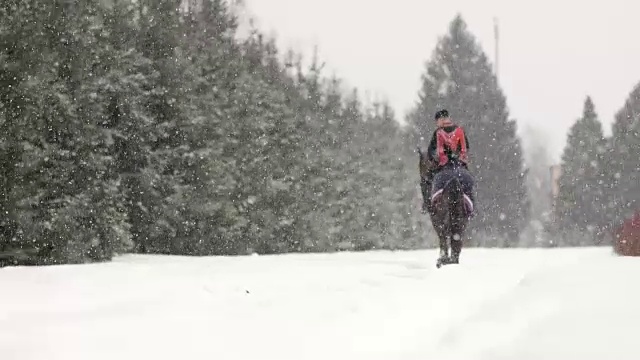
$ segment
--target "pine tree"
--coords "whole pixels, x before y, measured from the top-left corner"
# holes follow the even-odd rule
[[[528,140],[528,144],[525,149],[527,169],[529,170],[527,180],[527,184],[531,206],[531,220],[534,221],[544,222],[548,221],[551,209],[551,185],[549,171],[552,161],[548,151],[548,147],[545,141],[545,134],[532,127],[527,127],[525,130]]]
[[[604,156],[606,149],[606,141],[593,102],[588,96],[584,104],[583,115],[571,128],[568,136],[567,143],[562,158],[562,174],[559,180],[559,195],[555,211],[558,224],[562,230],[575,229],[585,234],[591,234],[591,245],[600,234],[605,223],[604,174]]]
[[[304,250],[301,241],[303,236],[297,227],[301,222],[298,205],[302,183],[303,161],[302,140],[304,132],[300,128],[304,120],[294,112],[286,93],[287,80],[281,66],[277,61],[277,53],[273,41],[265,41],[260,35],[255,34],[243,44],[244,63],[246,75],[241,78],[240,91],[235,94],[239,108],[233,113],[236,120],[233,150],[234,157],[243,164],[240,171],[235,192],[237,197],[242,203],[242,215],[249,220],[249,226],[245,227],[244,238],[249,240],[250,249],[263,253],[273,253]]]
[[[610,150],[606,156],[607,162],[605,168],[605,172],[608,176],[606,183],[610,185],[606,187],[607,198],[607,211],[610,215],[608,219],[610,225],[615,226],[622,222],[640,207],[640,185],[638,181],[640,177],[640,132],[640,82],[631,92],[623,107],[616,115],[610,145]]]
[[[526,166],[529,171],[527,178],[527,188],[530,201],[530,221],[523,233],[521,237],[520,246],[548,246],[550,239],[549,227],[551,224],[552,212],[552,193],[550,173],[550,169],[552,162],[548,152],[548,147],[545,141],[545,134],[530,126],[525,129],[527,144],[525,146]]]
[[[339,174],[335,168],[341,161],[341,157],[337,157],[339,150],[339,145],[336,141],[338,132],[334,131],[340,126],[341,99],[338,91],[332,88],[338,84],[326,81],[322,74],[323,65],[319,61],[316,53],[307,72],[303,72],[298,63],[295,75],[300,95],[297,111],[304,116],[304,123],[307,135],[304,141],[302,149],[305,162],[302,181],[306,184],[303,201],[310,206],[305,208],[304,221],[308,226],[308,238],[305,247],[311,251],[326,251],[334,249],[336,245],[341,243],[344,236],[341,223],[337,221],[340,211],[338,207],[334,206],[336,200],[340,196],[340,186],[335,181],[335,176]]]
[[[131,245],[122,199],[117,188],[118,177],[111,171],[111,159],[105,151],[106,135],[99,127],[94,116],[83,107],[87,93],[84,86],[93,76],[93,69],[98,65],[95,56],[97,38],[102,30],[99,2],[88,1],[76,6],[62,1],[29,4],[13,8],[28,25],[14,28],[15,34],[29,35],[29,45],[22,43],[19,36],[5,44],[12,55],[27,56],[32,59],[17,65],[14,83],[4,100],[8,111],[4,112],[9,124],[20,124],[20,128],[6,128],[8,135],[15,135],[17,143],[9,141],[7,150],[15,162],[5,168],[5,180],[10,180],[13,190],[7,190],[10,219],[15,221],[10,228],[13,232],[10,246],[28,252],[30,256],[19,261],[29,263],[53,263],[108,259],[116,253],[128,250]]]
[[[145,99],[144,105],[148,111],[153,131],[147,135],[146,145],[149,146],[149,163],[144,170],[143,183],[133,183],[132,191],[145,195],[132,204],[137,205],[138,211],[132,213],[132,232],[135,239],[138,251],[145,253],[173,253],[184,254],[192,251],[192,245],[185,242],[182,225],[186,223],[183,214],[187,211],[188,201],[180,195],[188,193],[192,184],[188,183],[188,166],[196,155],[188,140],[188,134],[192,133],[193,123],[189,120],[196,115],[190,112],[189,94],[193,89],[192,73],[180,41],[186,32],[183,16],[180,10],[181,0],[145,1],[136,2],[139,30],[136,39],[136,47],[145,58],[151,60],[151,68],[157,76],[149,79],[151,92]]]
[[[278,54],[273,41],[265,41],[261,34],[254,30],[247,39],[237,44],[234,38],[237,23],[223,0],[204,1],[190,14],[189,53],[194,65],[196,83],[193,104],[199,117],[195,133],[189,136],[204,162],[194,163],[193,169],[199,179],[206,179],[207,186],[191,187],[188,214],[189,220],[197,229],[191,233],[202,238],[198,253],[244,253],[248,251],[267,253],[302,250],[300,240],[305,238],[301,195],[305,190],[302,182],[304,161],[301,148],[304,144],[304,119],[294,110],[300,97],[291,79],[277,59]]]
[[[362,129],[364,144],[364,150],[361,157],[361,172],[366,178],[366,191],[362,199],[362,205],[366,210],[367,218],[363,219],[365,239],[377,240],[374,247],[392,249],[416,247],[416,243],[411,228],[410,218],[412,193],[411,168],[407,167],[408,162],[404,161],[403,152],[406,147],[403,140],[403,134],[391,108],[386,102],[374,102],[365,122],[360,125]]]
[[[19,161],[34,147],[36,133],[25,129],[29,124],[29,113],[37,111],[31,103],[30,95],[41,85],[40,81],[27,81],[33,72],[28,70],[38,66],[42,61],[44,36],[33,36],[44,32],[44,24],[40,19],[45,17],[29,7],[25,1],[11,7],[7,6],[0,6],[0,85],[0,210],[3,215],[0,221],[0,265],[14,261],[18,258],[27,259],[35,251],[28,251],[33,248],[25,244],[21,235],[21,213],[18,209],[18,204],[33,187],[26,185],[36,180],[28,179],[24,176],[35,166],[31,161],[23,162]]]
[[[356,249],[360,250],[380,247],[380,241],[375,237],[368,237],[365,224],[371,216],[372,211],[367,202],[369,170],[366,158],[370,156],[363,129],[364,123],[364,115],[358,92],[354,89],[343,101],[340,81],[333,77],[328,83],[324,116],[329,120],[325,125],[330,134],[326,134],[323,153],[331,163],[330,167],[331,171],[326,175],[330,186],[327,190],[325,205],[329,215],[324,219],[334,231],[333,238],[327,239],[331,247],[343,250],[350,249]]]
[[[186,15],[186,41],[182,46],[190,60],[187,69],[191,72],[188,77],[193,79],[193,91],[189,93],[187,111],[191,114],[184,141],[193,153],[183,163],[185,171],[185,188],[171,197],[170,201],[176,207],[187,204],[181,211],[183,222],[176,225],[178,232],[191,253],[199,255],[220,254],[236,254],[246,251],[247,245],[242,231],[249,221],[243,216],[236,192],[242,167],[238,154],[234,151],[237,119],[238,93],[244,71],[241,50],[234,38],[237,26],[235,18],[230,14],[224,0],[201,1],[199,6],[191,5]]]
[[[528,185],[531,202],[531,209],[532,219],[543,223],[548,221],[551,209],[551,185],[549,173],[549,169],[551,165],[551,161],[546,148],[542,147],[538,147],[532,150],[529,176],[531,179]]]
[[[525,181],[526,175],[520,141],[516,134],[516,122],[509,118],[505,97],[500,89],[487,57],[469,31],[461,16],[457,16],[450,24],[449,33],[440,40],[423,76],[418,105],[408,118],[412,130],[414,147],[420,137],[428,142],[435,126],[433,116],[438,109],[447,108],[455,122],[464,127],[469,139],[471,160],[470,170],[476,181],[476,203],[477,215],[469,230],[502,239],[498,241],[507,246],[518,241],[520,231],[527,222],[528,214],[528,204]]]
[[[148,106],[156,95],[154,87],[159,81],[161,75],[150,58],[146,57],[137,47],[141,29],[136,20],[139,10],[135,4],[128,1],[117,1],[105,15],[107,30],[101,40],[102,51],[100,54],[101,68],[96,70],[96,80],[87,85],[87,92],[97,94],[87,102],[95,116],[101,116],[101,125],[109,135],[109,153],[114,160],[114,170],[120,178],[119,188],[125,199],[125,208],[131,227],[132,236],[139,250],[144,249],[149,238],[154,221],[163,219],[159,206],[161,197],[158,188],[154,185],[160,177],[157,167],[154,167],[153,141],[159,136],[155,121],[154,109]]]

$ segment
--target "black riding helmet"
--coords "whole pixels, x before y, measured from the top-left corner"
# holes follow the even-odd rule
[[[442,109],[442,110],[437,111],[435,115],[435,119],[436,121],[442,118],[446,118],[449,117],[449,114],[447,110],[446,109]]]

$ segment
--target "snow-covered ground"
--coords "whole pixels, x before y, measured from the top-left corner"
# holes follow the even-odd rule
[[[205,359],[210,360],[365,359],[369,360],[456,359],[577,359],[640,359],[640,258],[623,258],[612,255],[610,249],[520,250],[464,249],[461,265],[435,269],[435,251],[348,253],[339,254],[196,258],[152,256],[124,256],[106,264],[28,268],[0,269],[0,359],[5,360],[76,360]]]

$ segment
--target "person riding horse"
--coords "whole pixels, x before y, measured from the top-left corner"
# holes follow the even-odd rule
[[[460,180],[465,199],[465,204],[471,217],[474,212],[474,197],[473,193],[474,181],[468,169],[468,157],[469,143],[466,134],[462,128],[453,123],[447,110],[443,109],[436,112],[435,117],[437,127],[432,136],[427,153],[427,158],[431,164],[430,168],[422,178],[420,183],[423,197],[423,212],[429,211],[432,203],[438,199],[448,181],[456,177]]]

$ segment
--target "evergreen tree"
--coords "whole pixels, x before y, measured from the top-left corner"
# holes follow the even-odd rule
[[[236,194],[244,203],[242,212],[249,222],[249,226],[245,227],[243,237],[250,240],[250,249],[264,253],[299,251],[303,249],[301,241],[303,236],[297,228],[301,223],[298,206],[302,189],[303,155],[302,149],[304,132],[302,128],[304,119],[294,112],[286,91],[287,81],[282,68],[276,59],[277,54],[273,42],[265,42],[262,37],[253,35],[243,46],[246,76],[243,76],[240,91],[236,93],[240,106],[235,116],[238,130],[235,136],[234,157],[242,163]]]
[[[185,214],[189,203],[183,195],[188,193],[193,185],[188,182],[188,167],[197,156],[188,139],[189,134],[193,132],[193,120],[197,114],[191,112],[189,99],[193,88],[192,72],[189,66],[181,40],[185,33],[183,14],[180,11],[181,0],[145,1],[137,2],[140,28],[136,48],[140,50],[143,56],[151,61],[151,67],[157,75],[150,84],[152,90],[144,105],[149,112],[153,132],[147,135],[147,143],[150,149],[149,164],[145,169],[146,178],[140,189],[132,188],[144,196],[136,202],[139,209],[132,221],[132,232],[140,252],[185,254],[193,251],[193,245],[188,242],[184,235]],[[141,186],[138,182],[133,186]]]
[[[105,14],[106,31],[98,43],[101,47],[99,54],[100,66],[94,70],[96,77],[87,86],[87,93],[96,95],[87,99],[87,105],[94,115],[101,119],[101,125],[109,137],[109,153],[114,161],[114,170],[120,178],[119,188],[125,199],[125,207],[133,239],[139,250],[146,251],[154,221],[163,219],[159,206],[162,197],[156,185],[160,178],[159,170],[154,163],[153,142],[160,136],[153,107],[149,106],[157,95],[155,86],[160,80],[161,74],[150,58],[146,56],[139,49],[140,25],[137,21],[140,8],[127,0],[114,2]]]
[[[233,254],[245,251],[248,245],[242,242],[243,228],[249,221],[241,214],[241,208],[235,196],[242,161],[235,161],[240,158],[231,148],[238,130],[235,115],[239,105],[237,93],[241,87],[240,80],[243,74],[241,50],[234,38],[237,26],[235,18],[230,14],[224,1],[201,1],[199,6],[191,5],[186,17],[186,42],[182,45],[190,61],[187,68],[191,72],[187,77],[193,79],[193,88],[188,97],[187,111],[191,114],[189,127],[185,134],[184,142],[193,152],[182,164],[185,170],[185,181],[188,186],[173,195],[171,201],[176,207],[186,204],[181,212],[182,223],[177,224],[179,236],[189,245],[188,252],[201,255],[214,254]]]
[[[31,157],[32,161],[20,162],[34,147],[37,135],[32,131],[26,131],[25,127],[29,126],[29,114],[37,111],[30,96],[41,85],[41,81],[27,81],[42,61],[45,38],[41,35],[45,30],[43,11],[37,11],[26,2],[12,6],[0,6],[0,13],[0,94],[0,210],[3,215],[0,221],[0,267],[3,263],[13,261],[17,258],[28,259],[30,254],[34,254],[33,247],[27,247],[23,240],[20,223],[22,213],[18,209],[18,205],[25,194],[35,189],[35,179],[26,178],[27,173],[33,172],[36,156]]]
[[[361,103],[356,89],[343,100],[339,80],[333,77],[328,84],[324,112],[328,122],[325,126],[330,133],[324,135],[324,154],[331,163],[330,170],[327,174],[329,187],[326,194],[326,205],[327,216],[324,220],[335,233],[329,241],[332,247],[342,250],[353,249],[363,250],[381,246],[379,239],[367,237],[366,225],[373,213],[369,205],[370,201],[369,180],[370,171],[368,159],[372,156],[367,146],[364,128],[364,115]]]
[[[334,207],[336,199],[340,196],[340,185],[336,183],[335,175],[340,175],[335,167],[342,162],[342,157],[338,157],[340,145],[337,141],[338,132],[334,131],[340,126],[341,98],[335,82],[327,84],[322,74],[323,65],[319,64],[316,53],[306,74],[298,65],[295,76],[300,94],[300,100],[298,104],[298,110],[304,117],[307,136],[302,149],[305,162],[303,174],[303,181],[306,185],[303,201],[310,205],[305,209],[304,222],[309,224],[308,233],[308,239],[305,247],[312,251],[324,251],[335,249],[336,244],[342,243],[342,225],[339,221],[340,208]]]
[[[525,181],[526,175],[520,141],[516,134],[516,124],[514,120],[510,120],[505,97],[499,87],[487,58],[461,17],[457,16],[450,24],[449,33],[440,40],[424,75],[418,103],[408,119],[413,133],[414,145],[421,136],[428,142],[435,127],[433,116],[438,109],[447,108],[456,122],[464,127],[470,142],[471,159],[470,170],[476,181],[476,203],[477,215],[469,230],[498,239],[498,244],[509,245],[518,241],[520,231],[527,222],[528,214],[528,204]]]
[[[604,173],[604,156],[606,148],[606,141],[591,98],[587,97],[584,104],[583,115],[571,128],[568,136],[567,143],[562,158],[562,174],[559,180],[559,193],[555,211],[558,224],[561,229],[576,229],[581,232],[591,234],[590,243],[600,234],[602,228],[605,224]]]
[[[552,162],[545,139],[545,135],[532,127],[527,127],[525,131],[528,139],[528,144],[525,148],[526,160],[526,166],[529,171],[527,179],[531,209],[531,221],[537,221],[544,222],[548,221],[551,209],[551,186],[549,170]]]
[[[550,243],[549,232],[549,226],[551,225],[552,195],[550,169],[552,162],[548,152],[548,146],[545,140],[545,134],[532,127],[528,127],[525,129],[527,144],[525,145],[526,165],[528,170],[527,183],[528,196],[530,200],[530,221],[523,233],[521,237],[520,246],[546,246]]]
[[[610,225],[617,225],[627,218],[640,207],[640,184],[638,180],[640,176],[640,131],[640,82],[631,92],[623,107],[616,115],[610,145],[610,151],[606,156],[607,162],[604,170],[607,175],[607,211],[610,215],[608,221]]]
[[[277,52],[273,41],[267,41],[255,30],[241,44],[234,41],[236,22],[223,0],[204,1],[190,16],[189,53],[194,65],[196,83],[193,104],[200,117],[191,138],[195,140],[193,147],[200,149],[200,158],[205,160],[192,167],[207,186],[191,187],[188,213],[197,230],[192,232],[201,238],[198,253],[243,253],[249,251],[267,253],[303,250],[299,241],[305,237],[301,195],[304,191],[303,177],[304,165],[301,148],[304,144],[304,119],[294,110],[300,97],[293,82],[277,59]]]
[[[406,148],[400,127],[390,106],[384,102],[375,102],[365,122],[361,125],[362,129],[365,150],[362,157],[364,170],[366,194],[363,198],[363,204],[367,210],[367,218],[362,220],[365,228],[364,236],[371,241],[376,240],[374,248],[407,248],[417,246],[411,227],[410,217],[412,202],[412,195],[411,190],[414,184],[410,173],[413,168],[408,168],[402,151]]]
[[[111,160],[105,150],[107,138],[94,117],[83,106],[87,93],[84,86],[93,76],[93,69],[98,65],[95,56],[97,38],[104,27],[100,15],[101,8],[98,2],[88,1],[76,6],[63,1],[47,2],[32,1],[9,9],[8,19],[15,19],[13,15],[20,13],[20,20],[28,25],[15,24],[14,32],[20,35],[4,43],[9,54],[31,60],[10,62],[15,66],[9,89],[3,98],[4,116],[8,127],[3,135],[15,136],[15,140],[8,140],[6,148],[11,162],[3,165],[3,183],[12,187],[6,189],[9,220],[14,222],[8,223],[5,241],[4,248],[15,248],[30,255],[18,260],[27,263],[54,263],[109,259],[113,254],[127,250],[131,245],[122,198],[117,189],[118,177],[111,170]],[[29,36],[29,44],[22,36]]]

